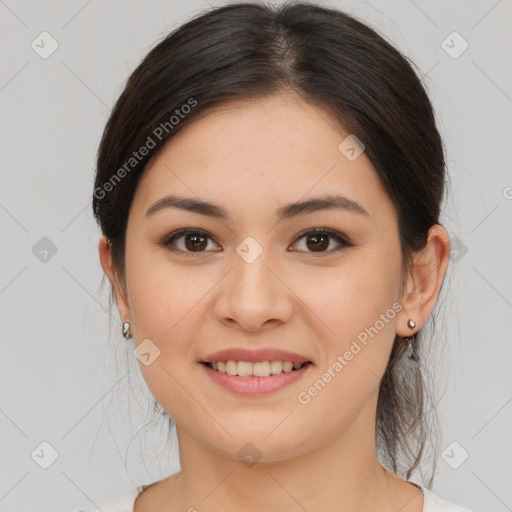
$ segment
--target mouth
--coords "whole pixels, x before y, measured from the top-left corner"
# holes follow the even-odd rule
[[[201,363],[216,372],[233,376],[252,378],[263,378],[275,375],[286,374],[296,372],[311,365],[312,361],[299,362],[275,360],[269,361],[259,361],[255,362],[228,360],[226,361],[201,361]]]
[[[309,367],[315,366],[313,362],[299,357],[302,361],[284,361],[276,359],[263,361],[237,361],[233,359],[223,360],[218,358],[214,361],[201,361],[200,363],[208,377],[216,384],[236,395],[253,396],[266,396],[293,384],[303,378],[309,373]]]

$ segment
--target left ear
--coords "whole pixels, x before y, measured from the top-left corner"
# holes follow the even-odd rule
[[[409,272],[403,297],[401,303],[403,308],[398,315],[396,329],[396,334],[402,337],[412,336],[417,330],[426,323],[437,301],[442,283],[449,263],[450,247],[450,241],[449,236],[445,228],[439,224],[430,227],[428,241],[424,249],[414,254],[412,267]],[[408,325],[409,318],[417,324],[412,330]]]

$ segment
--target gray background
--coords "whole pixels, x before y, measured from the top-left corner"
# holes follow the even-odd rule
[[[131,351],[133,347],[122,338],[117,310],[113,312],[109,333],[108,288],[99,289],[102,273],[97,252],[99,233],[90,210],[96,149],[110,109],[135,65],[161,37],[200,10],[221,1],[27,1],[0,0],[0,28],[3,56],[0,78],[2,185],[0,191],[1,246],[0,285],[1,321],[0,394],[0,510],[68,510],[103,500],[179,470],[176,443],[165,446],[166,423],[152,419],[150,396]],[[453,502],[478,510],[512,510],[512,371],[512,305],[511,234],[512,214],[511,131],[512,84],[510,67],[512,7],[511,0],[473,1],[394,1],[322,3],[343,8],[376,28],[415,62],[425,78],[445,141],[451,183],[443,220],[456,247],[437,312],[445,331],[442,363],[435,373],[445,392],[437,408],[445,432],[434,491]],[[38,36],[46,30],[60,46],[45,60],[30,46],[34,40],[48,52],[51,40]],[[464,39],[470,46],[454,58],[463,49]],[[51,465],[53,449],[58,457]]]

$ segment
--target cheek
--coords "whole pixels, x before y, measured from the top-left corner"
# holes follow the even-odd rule
[[[200,266],[190,266],[180,267],[166,258],[165,249],[156,249],[152,247],[138,247],[134,245],[127,252],[127,282],[130,293],[130,313],[132,317],[138,339],[149,338],[165,349],[168,344],[175,342],[183,338],[176,336],[180,326],[186,322],[189,315],[193,316],[195,307],[207,293],[211,285],[211,276],[208,276],[208,270]]]
[[[150,348],[158,355],[149,365],[139,362],[139,366],[144,379],[153,396],[168,414],[179,423],[184,424],[197,422],[201,411],[194,415],[190,411],[196,411],[197,404],[194,398],[197,394],[190,395],[190,382],[194,382],[198,377],[199,368],[196,359],[194,340],[206,314],[204,297],[212,286],[206,281],[191,281],[184,273],[174,272],[170,275],[155,266],[150,273],[142,275],[132,274],[131,288],[133,292],[131,300],[131,311],[136,329],[134,337],[137,343],[147,343],[147,339],[151,340]]]
[[[301,289],[306,294],[308,290],[316,290],[316,293],[309,292],[304,301],[314,313],[315,331],[326,333],[323,339],[323,352],[318,371],[321,381],[318,386],[321,391],[311,399],[320,407],[328,407],[330,403],[343,403],[345,412],[339,409],[340,421],[346,412],[346,408],[360,408],[378,389],[380,379],[386,368],[395,335],[396,317],[402,306],[396,301],[400,274],[400,263],[395,257],[387,259],[386,268],[376,257],[358,258],[360,264],[348,265],[335,272],[327,272],[322,276],[317,272],[309,278],[303,275]]]
[[[374,280],[354,282],[355,275],[349,278],[338,281],[339,286],[333,294],[334,300],[319,299],[312,309],[319,311],[322,321],[328,324],[334,333],[323,339],[325,352],[314,375],[305,381],[297,400],[305,416],[309,431],[312,432],[319,428],[334,434],[347,425],[364,410],[368,419],[367,423],[369,430],[373,429],[374,400],[376,400],[382,376],[387,366],[395,334],[395,325],[398,305],[393,302],[393,293],[384,293]]]
[[[401,307],[396,303],[400,276],[400,264],[396,257],[388,259],[386,265],[373,256],[366,257],[360,252],[357,258],[351,258],[339,269],[312,269],[308,272],[301,273],[300,278],[296,280],[293,288],[314,314],[317,322],[325,326],[326,339],[332,341],[332,350],[342,350],[345,345],[357,337],[364,338],[364,333],[375,325],[384,338],[394,337],[394,329],[396,309]]]

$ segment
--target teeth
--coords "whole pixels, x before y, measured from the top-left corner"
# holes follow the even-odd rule
[[[226,373],[233,376],[236,375],[237,375],[237,366],[238,366],[236,361],[231,360],[226,362],[225,369]]]
[[[270,373],[273,374],[278,374],[282,373],[282,369],[283,369],[281,361],[271,361],[269,367],[270,365]]]
[[[248,377],[252,376],[259,377],[267,377],[271,375],[279,374],[283,372],[288,373],[294,369],[297,370],[303,366],[303,363],[294,363],[290,361],[266,361],[251,363],[253,362],[228,360],[230,361],[222,362],[210,363],[212,368],[221,373],[225,373],[233,376],[237,375],[243,377]]]
[[[249,362],[245,362],[241,361],[237,363],[235,362],[236,367],[238,376],[243,376],[243,377],[252,375],[253,371],[253,364]]]
[[[287,362],[283,362],[283,369],[285,372],[289,372],[292,371],[293,367],[293,363],[289,361],[285,361]]]
[[[252,364],[253,368],[252,370],[252,374],[258,377],[266,377],[270,375],[270,363],[266,361],[262,362],[256,362]],[[238,363],[239,367],[240,367],[241,362]],[[246,363],[250,365],[252,363]]]

